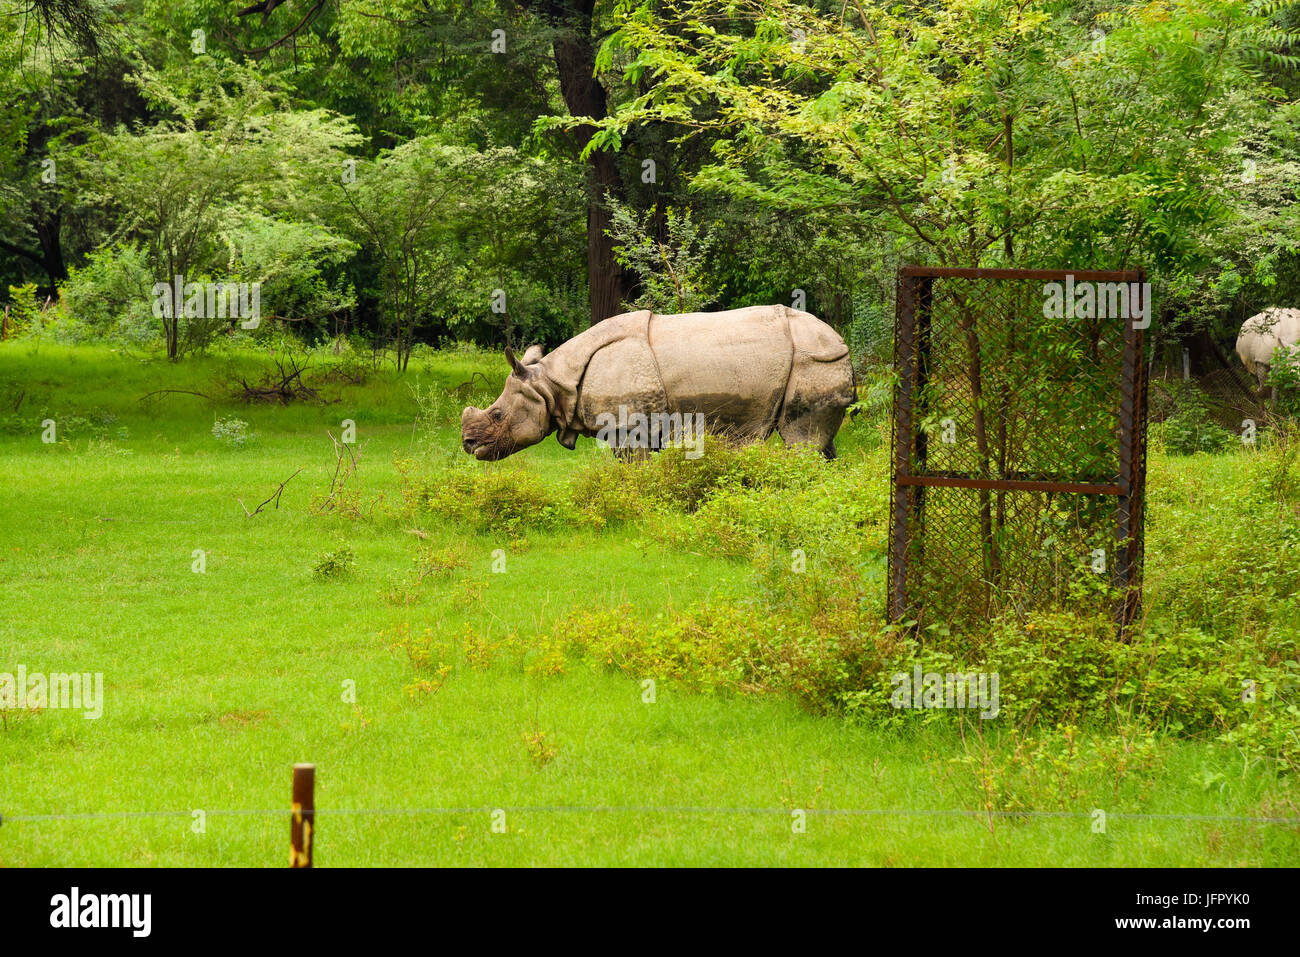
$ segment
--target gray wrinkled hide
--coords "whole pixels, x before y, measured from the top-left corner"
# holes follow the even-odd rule
[[[579,435],[593,436],[600,430],[602,412],[617,417],[621,404],[628,414],[703,413],[708,430],[744,441],[761,441],[777,431],[788,445],[810,443],[829,457],[835,456],[834,438],[846,408],[855,401],[854,378],[847,345],[834,330],[811,314],[774,304],[713,313],[653,315],[647,310],[624,314],[600,322],[543,357],[537,347],[531,348],[509,377],[501,397],[488,410],[466,409],[462,416],[462,437],[467,452],[488,460],[503,457],[537,441],[553,430],[562,444],[571,449]],[[544,403],[546,423],[536,420]]]
[[[1249,372],[1256,376],[1261,393],[1265,392],[1267,377],[1276,351],[1280,346],[1293,347],[1300,341],[1300,310],[1294,309],[1270,308],[1250,318],[1243,324],[1236,342],[1236,351]]]

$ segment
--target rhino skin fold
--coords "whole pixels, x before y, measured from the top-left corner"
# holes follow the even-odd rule
[[[742,442],[762,442],[776,431],[787,445],[812,445],[828,458],[836,457],[834,439],[847,408],[856,400],[855,379],[847,345],[831,327],[811,314],[778,304],[717,312],[658,315],[645,310],[622,314],[599,323],[545,355],[540,346],[531,346],[520,360],[506,350],[511,369],[501,396],[488,409],[466,408],[462,414],[462,445],[466,452],[482,460],[498,460],[535,444],[554,432],[562,445],[572,450],[579,435],[596,436],[603,418],[637,415],[703,415],[708,431]]]

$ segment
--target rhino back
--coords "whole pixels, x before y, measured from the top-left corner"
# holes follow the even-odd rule
[[[1300,309],[1270,309],[1253,316],[1243,324],[1236,343],[1236,351],[1249,370],[1253,371],[1256,363],[1270,364],[1277,348],[1282,345],[1293,346],[1300,342]]]
[[[720,312],[653,316],[649,326],[650,344],[659,368],[670,410],[688,413],[701,412],[717,424],[764,434],[772,432],[793,364],[788,318],[782,306],[758,306]]]

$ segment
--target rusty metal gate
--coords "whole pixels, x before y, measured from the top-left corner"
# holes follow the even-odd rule
[[[891,619],[965,624],[1010,611],[1110,603],[1122,629],[1139,611],[1143,552],[1146,410],[1146,368],[1143,358],[1144,329],[1150,320],[1149,290],[1141,270],[1119,272],[905,267],[899,271],[896,313],[892,491],[887,612]]]

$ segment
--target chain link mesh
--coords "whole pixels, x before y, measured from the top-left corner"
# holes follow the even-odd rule
[[[890,558],[890,615],[925,623],[981,620],[1004,612],[1115,601],[1121,622],[1132,616],[1140,580],[1145,401],[1140,323],[1126,317],[1136,310],[1118,297],[1142,294],[1136,273],[1086,274],[1111,300],[1085,319],[1045,316],[1046,285],[1054,274],[1012,270],[912,270],[900,271],[896,334],[897,385],[894,418],[894,490]]]

